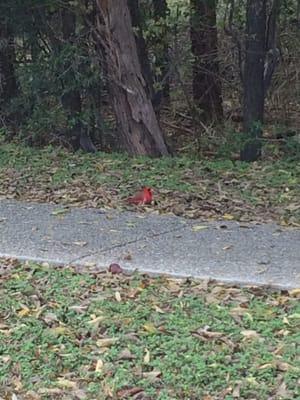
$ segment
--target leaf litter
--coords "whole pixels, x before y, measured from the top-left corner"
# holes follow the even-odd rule
[[[229,220],[268,222],[273,220],[285,226],[300,227],[300,165],[296,163],[280,161],[254,163],[249,165],[225,161],[199,161],[176,157],[155,160],[146,158],[130,158],[120,155],[109,155],[100,153],[96,155],[72,154],[62,150],[49,149],[41,150],[31,150],[30,158],[27,154],[29,150],[16,145],[4,145],[2,150],[3,154],[0,164],[0,198],[56,203],[63,207],[55,211],[58,217],[63,217],[70,206],[112,209],[127,209],[148,212],[169,213],[190,218]],[[154,204],[146,206],[129,206],[125,200],[132,193],[146,185],[154,189]]]
[[[300,372],[299,341],[300,316],[299,290],[283,291],[270,291],[256,287],[243,289],[207,281],[161,277],[155,278],[135,273],[131,275],[104,273],[79,273],[71,268],[63,268],[5,259],[1,259],[1,264],[8,266],[0,278],[0,396],[7,398],[41,399],[45,398],[100,399],[149,399],[184,398],[223,399],[231,398],[252,399],[290,399],[299,397],[299,376]]]

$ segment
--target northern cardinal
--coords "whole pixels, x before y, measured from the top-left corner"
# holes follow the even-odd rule
[[[140,205],[149,204],[152,202],[153,198],[153,193],[152,189],[148,187],[144,187],[142,190],[132,197],[130,197],[126,200],[131,204]]]

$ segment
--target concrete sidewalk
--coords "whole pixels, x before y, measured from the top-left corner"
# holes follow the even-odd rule
[[[137,269],[144,272],[170,274],[176,276],[191,276],[199,278],[211,278],[226,282],[246,284],[260,284],[283,288],[291,288],[300,287],[300,230],[284,229],[275,224],[259,225],[230,222],[202,222],[198,220],[188,220],[173,216],[161,216],[150,213],[143,214],[92,209],[74,209],[64,210],[59,206],[15,202],[3,199],[0,203],[0,257],[13,257],[59,264],[71,264],[90,267],[95,266],[105,270],[112,262],[117,262],[126,270]]]

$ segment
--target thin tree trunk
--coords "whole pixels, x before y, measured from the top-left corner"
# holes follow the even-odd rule
[[[158,77],[158,81],[162,88],[158,91],[157,96],[161,102],[162,98],[169,99],[170,95],[169,74],[170,61],[169,56],[169,47],[167,31],[166,20],[165,22],[168,12],[168,6],[166,0],[153,0],[154,18],[159,25],[160,25],[161,37],[157,37],[158,41],[156,48],[156,69],[160,70],[160,74]]]
[[[193,73],[193,94],[195,103],[203,113],[203,120],[205,123],[217,120],[222,120],[223,116],[221,85],[219,74],[218,49],[216,19],[216,0],[191,0],[191,35],[192,51],[194,56]]]
[[[69,129],[67,133],[68,138],[70,141],[74,150],[82,149],[88,152],[95,152],[96,149],[86,131],[82,126],[80,119],[81,107],[81,95],[79,89],[68,89],[62,97],[62,104],[68,116],[69,122],[73,124]],[[74,40],[76,27],[76,15],[67,7],[65,7],[62,12],[62,27],[63,39],[73,44]],[[75,76],[72,67],[72,60],[69,60],[65,65],[65,74],[64,72],[65,86],[67,89],[72,85],[75,80]]]
[[[97,2],[101,16],[98,20],[98,27],[99,39],[104,41],[106,52],[109,71],[110,87],[114,109],[117,121],[119,137],[123,147],[129,154],[136,155],[146,155],[159,156],[169,154],[163,135],[158,123],[146,86],[138,56],[136,42],[134,37],[129,9],[127,3],[123,0],[97,0]],[[101,26],[101,18],[105,23]]]
[[[15,72],[15,54],[14,39],[7,24],[1,21],[0,26],[0,43],[1,41],[0,50],[0,105],[1,119],[0,124],[8,125],[12,124],[14,125],[18,123],[18,117],[17,113],[10,111],[10,105],[11,101],[17,96],[18,92],[18,86],[16,77]]]
[[[261,144],[262,128],[264,113],[264,102],[265,98],[264,83],[264,70],[266,37],[265,39],[266,25],[266,0],[247,0],[246,23],[246,44],[245,49],[246,51],[244,73],[244,82],[243,126],[247,141],[241,153],[241,160],[246,161],[255,161],[261,156]]]

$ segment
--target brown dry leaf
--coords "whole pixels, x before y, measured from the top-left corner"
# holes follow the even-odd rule
[[[199,337],[203,338],[207,340],[212,340],[221,338],[224,334],[220,332],[214,332],[209,330],[209,327],[203,327],[205,328],[201,328],[194,332],[193,331],[193,335]]]
[[[285,382],[282,382],[278,388],[275,393],[275,398],[278,399],[292,399],[292,393],[287,389],[286,384]]]
[[[226,388],[220,392],[218,398],[223,400],[224,399],[226,398],[228,394],[231,394],[233,390],[231,386],[227,387],[229,388]]]
[[[152,382],[156,381],[161,375],[162,374],[160,370],[155,370],[155,369],[149,372],[143,372],[142,375],[144,378],[148,379]]]
[[[276,360],[275,363],[276,368],[280,371],[282,372],[286,372],[294,368],[293,366],[286,362],[284,362],[280,360]]]
[[[239,307],[234,307],[236,308],[232,308],[229,313],[233,318],[238,317],[242,317],[246,316],[250,321],[253,321],[253,316],[249,312],[247,308]]]
[[[113,390],[105,380],[101,385],[102,391],[105,396],[109,398],[114,398],[114,395]]]
[[[47,396],[62,396],[63,392],[63,390],[58,388],[39,388],[38,390],[38,394],[44,395]]]
[[[237,382],[236,385],[233,390],[232,395],[233,398],[240,398],[240,394],[241,386],[242,386],[241,382]]]
[[[137,357],[133,354],[132,354],[130,350],[126,348],[127,349],[122,350],[119,355],[118,358],[118,360],[132,360],[136,358]]]
[[[118,399],[123,399],[127,398],[132,397],[135,395],[143,392],[143,389],[140,387],[135,387],[131,388],[126,388],[122,389],[117,392]]]

